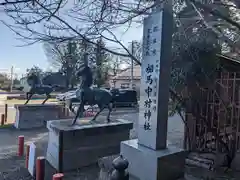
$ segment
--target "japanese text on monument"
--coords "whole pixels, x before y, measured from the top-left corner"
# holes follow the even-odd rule
[[[143,44],[143,49],[142,76],[143,74],[142,84],[144,84],[143,95],[142,99],[144,100],[142,101],[144,110],[140,113],[143,113],[144,120],[143,127],[145,131],[147,131],[151,130],[152,126],[152,122],[153,118],[157,118],[157,92],[158,84],[160,57],[160,46],[161,40],[160,29],[160,25],[155,23],[149,23],[144,27]]]

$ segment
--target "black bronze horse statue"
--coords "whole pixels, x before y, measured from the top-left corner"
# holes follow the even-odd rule
[[[68,104],[70,111],[71,111],[76,115],[74,121],[73,119],[72,125],[74,125],[75,124],[78,117],[83,117],[84,107],[84,105],[89,105],[91,106],[98,105],[99,109],[100,109],[91,121],[95,121],[99,114],[107,107],[109,111],[107,117],[107,122],[110,122],[110,113],[112,112],[113,98],[112,94],[107,90],[106,89],[96,88],[91,88],[91,87],[93,83],[93,79],[91,69],[87,66],[89,65],[83,65],[81,69],[77,72],[77,76],[81,77],[81,83],[80,87],[76,91],[76,98],[79,100],[80,104],[78,108],[76,113],[75,113],[73,108],[72,107],[73,102],[71,101],[74,99],[68,99],[66,103]]]
[[[27,83],[30,87],[30,88],[26,93],[27,101],[25,102],[25,106],[28,103],[34,94],[42,95],[45,94],[46,96],[45,100],[41,103],[44,104],[45,104],[45,103],[51,96],[50,94],[55,90],[55,86],[51,86],[42,84],[39,78],[36,74],[33,73],[31,74],[27,77]]]

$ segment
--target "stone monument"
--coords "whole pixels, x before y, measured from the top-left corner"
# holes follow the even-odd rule
[[[28,129],[35,128],[46,127],[46,123],[48,120],[57,119],[61,119],[68,118],[70,117],[66,117],[66,113],[64,113],[64,107],[63,105],[51,104],[47,104],[43,105],[39,104],[20,105],[16,104],[14,107],[16,111],[16,114],[14,126],[18,129]]]
[[[56,169],[60,172],[64,172],[97,163],[98,159],[102,157],[120,153],[120,145],[121,141],[129,140],[130,129],[133,127],[133,123],[122,119],[112,119],[110,123],[105,122],[106,117],[100,115],[96,121],[91,121],[91,118],[82,118],[76,121],[75,125],[71,125],[73,120],[69,119],[67,120],[47,121],[47,127],[49,131],[49,136],[47,152],[47,159],[50,164]]]
[[[173,23],[172,8],[171,0],[169,0],[164,6],[164,8],[159,9],[144,20],[143,41],[143,56],[141,74],[142,72],[141,85],[139,114],[138,135],[138,139],[135,139],[121,142],[121,155],[129,161],[129,172],[131,177],[143,180],[168,180],[175,179],[183,175],[184,166],[186,154],[183,150],[176,147],[167,142],[168,107],[169,93],[171,56]]]

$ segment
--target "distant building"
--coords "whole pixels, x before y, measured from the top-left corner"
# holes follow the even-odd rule
[[[119,88],[131,88],[131,67],[127,68],[128,69],[123,70],[115,76],[110,77],[109,83],[110,85],[110,87]],[[135,65],[133,69],[133,88],[134,88],[138,90],[140,89],[141,73],[141,67],[139,65]]]
[[[26,92],[29,91],[30,87],[27,82],[27,77],[22,77],[20,80],[20,86],[22,89],[22,90]]]
[[[24,86],[25,85],[27,81],[27,77],[22,77],[20,80],[20,85]]]

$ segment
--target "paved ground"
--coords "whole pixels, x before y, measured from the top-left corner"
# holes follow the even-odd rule
[[[1,176],[6,180],[15,180],[21,177],[25,180],[32,179],[24,167],[24,159],[16,157],[17,147],[17,137],[20,135],[24,135],[27,143],[34,142],[38,142],[43,150],[44,152],[46,149],[48,134],[46,129],[36,129],[21,131],[13,129],[2,129],[0,132],[0,175],[0,179],[2,179]],[[180,147],[182,146],[183,136],[183,124],[178,116],[175,116],[171,118],[169,118],[168,124],[168,140]],[[84,169],[80,171],[75,171],[67,174],[66,180],[86,180],[84,179],[91,180],[96,180],[98,173],[98,168],[94,166],[90,168]],[[123,118],[134,122],[135,126],[137,125],[138,113],[131,111],[126,111],[118,113],[116,113],[111,118]],[[131,138],[136,138],[137,134],[135,127],[131,134]],[[53,170],[49,167],[49,174],[53,174]],[[51,179],[49,176],[47,179]]]
[[[13,128],[14,129],[4,129],[0,130],[0,154],[13,151],[16,150],[17,144],[17,137],[20,135],[24,135],[27,143],[28,143],[36,141],[47,141],[48,134],[46,129],[42,129],[22,130],[17,130]],[[177,145],[180,147],[182,146],[183,134],[183,124],[178,116],[173,116],[175,117],[170,117],[168,123],[168,140]],[[131,113],[133,112],[127,113],[126,110],[124,114],[124,112],[119,112],[119,114],[113,115],[113,118],[123,118],[132,121],[136,122],[138,118],[138,114],[136,113]],[[136,138],[137,134],[138,133],[134,130],[132,133],[132,138]]]

